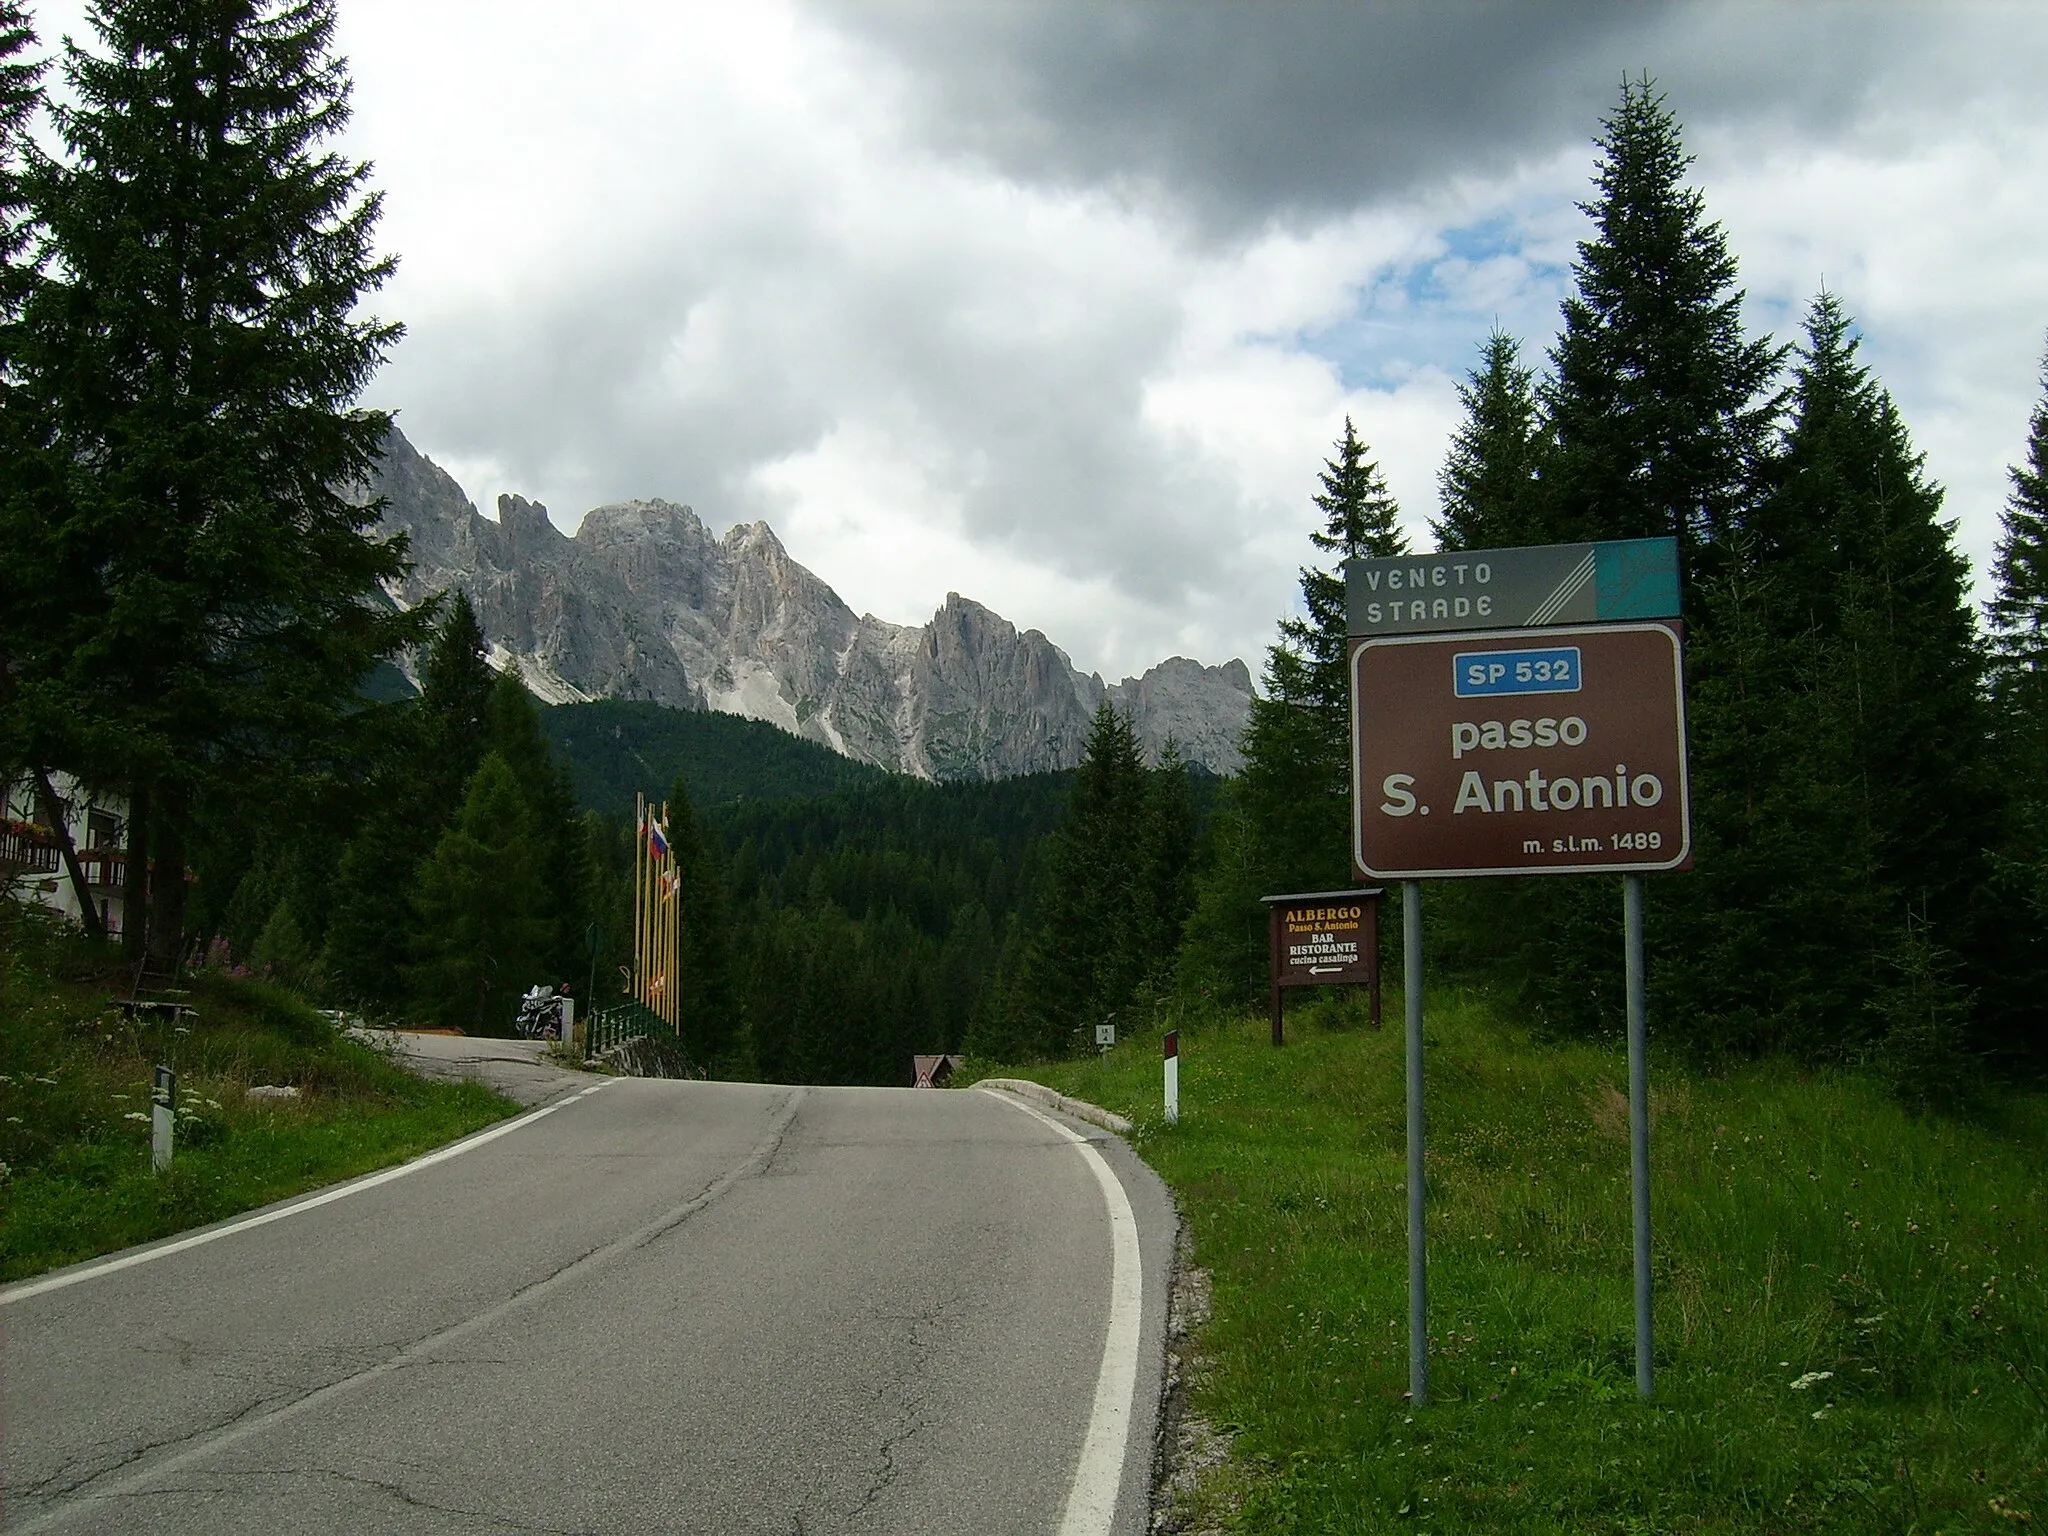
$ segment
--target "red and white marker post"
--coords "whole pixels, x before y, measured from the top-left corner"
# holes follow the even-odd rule
[[[1168,1124],[1177,1124],[1179,1114],[1178,1031],[1168,1031],[1164,1037],[1164,1093],[1165,1119]]]

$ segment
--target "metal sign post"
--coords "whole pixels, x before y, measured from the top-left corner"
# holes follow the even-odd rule
[[[1615,872],[1623,874],[1638,1392],[1647,1398],[1654,1386],[1642,872],[1687,869],[1692,855],[1676,541],[1669,538],[1354,560],[1345,564],[1352,650],[1354,866],[1362,878],[1403,882],[1407,1045],[1411,1399],[1421,1404],[1428,1393],[1422,1003],[1421,879],[1489,875]]]
[[[1403,938],[1407,1128],[1407,1168],[1410,1313],[1409,1367],[1411,1404],[1425,1404],[1428,1390],[1426,1229],[1425,1222],[1425,1124],[1422,987],[1423,957],[1420,881],[1403,882]]]
[[[1646,999],[1644,953],[1644,888],[1642,875],[1633,872],[1623,876],[1627,1029],[1631,1147],[1632,1212],[1636,1339],[1636,1368],[1639,1396],[1650,1397],[1654,1388],[1648,1097],[1646,1053]]]
[[[1164,1117],[1167,1124],[1177,1124],[1179,1119],[1179,1084],[1178,1031],[1167,1031],[1164,1037]]]

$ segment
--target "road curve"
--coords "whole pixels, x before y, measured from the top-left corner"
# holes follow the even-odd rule
[[[0,1291],[0,1369],[4,1369],[4,1525],[8,1531],[381,1532],[1027,1533],[1132,1536],[1146,1528],[1173,1216],[1159,1181],[1114,1137],[992,1093],[796,1088],[622,1079],[564,1100],[409,1166],[235,1222]]]

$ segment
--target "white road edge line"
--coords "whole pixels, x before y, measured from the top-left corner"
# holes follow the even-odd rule
[[[0,1290],[1,1307],[193,1249],[218,1240],[341,1200],[467,1153],[533,1123],[609,1085],[608,1080],[395,1167],[338,1185],[297,1201],[181,1239],[80,1266],[43,1279],[24,1282]]]
[[[1058,1536],[1107,1536],[1113,1528],[1134,1407],[1142,1314],[1142,1268],[1135,1216],[1123,1187],[1103,1156],[1083,1137],[1026,1102],[999,1090],[981,1089],[1038,1120],[1077,1147],[1097,1179],[1106,1204],[1112,1239],[1111,1295],[1107,1329],[1091,1414],[1074,1478],[1058,1528]]]

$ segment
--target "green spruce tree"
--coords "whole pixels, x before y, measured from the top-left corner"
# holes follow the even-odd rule
[[[669,790],[667,834],[679,878],[681,1031],[689,1059],[716,1077],[741,1076],[748,1062],[733,980],[732,920],[720,862],[705,837],[683,778],[679,773]]]
[[[1504,548],[1543,542],[1541,468],[1545,441],[1532,370],[1521,363],[1518,342],[1496,329],[1483,348],[1481,361],[1458,390],[1465,417],[1452,437],[1439,478],[1442,512],[1431,525],[1441,548],[1448,550]]]
[[[1552,375],[1538,392],[1554,451],[1545,456],[1540,542],[1675,535],[1689,574],[1702,550],[1723,545],[1756,501],[1757,474],[1780,403],[1771,388],[1782,353],[1769,342],[1744,337],[1736,264],[1720,225],[1706,219],[1703,194],[1683,182],[1691,160],[1666,99],[1647,76],[1624,83],[1620,105],[1603,122],[1593,200],[1582,205],[1596,232],[1578,247],[1574,291],[1563,303],[1563,328],[1551,355]]]
[[[374,601],[376,587],[403,572],[403,543],[374,535],[375,510],[351,503],[338,488],[364,479],[389,420],[352,404],[399,332],[361,309],[392,268],[371,246],[379,207],[365,168],[323,147],[348,122],[348,78],[332,52],[333,0],[285,4],[227,0],[102,0],[88,10],[93,46],[66,45],[63,101],[52,109],[62,155],[34,161],[24,185],[42,227],[43,278],[27,296],[11,365],[45,425],[55,475],[37,541],[87,577],[56,591],[42,648],[16,662],[18,679],[60,760],[126,783],[147,812],[147,844],[161,869],[180,870],[200,796],[284,797],[304,765],[340,751],[359,681],[381,657],[418,633],[419,620]],[[185,881],[169,877],[151,884],[151,945],[168,960],[183,944]]]
[[[1288,891],[1340,889],[1350,872],[1350,693],[1347,662],[1349,627],[1342,562],[1408,553],[1397,506],[1348,417],[1312,499],[1322,518],[1309,537],[1316,550],[1337,557],[1338,570],[1304,567],[1300,574],[1303,614],[1281,620],[1281,638],[1268,652],[1261,696],[1254,699],[1243,739],[1244,767],[1224,792],[1211,832],[1212,855],[1198,881],[1189,927],[1193,939],[1179,966],[1182,986],[1247,1001],[1261,988],[1267,962],[1265,918],[1259,897]]]
[[[455,592],[419,662],[421,697],[411,704],[363,711],[358,718],[375,729],[371,774],[334,875],[330,920],[325,935],[322,970],[341,1002],[388,1012],[402,1007],[407,993],[401,970],[411,956],[411,914],[406,902],[393,896],[412,890],[417,870],[462,808],[467,786],[489,744],[489,713],[494,676],[486,660],[484,639],[466,594]]]
[[[1729,650],[1713,636],[1703,594],[1717,582],[1738,581],[1747,524],[1767,490],[1782,399],[1775,382],[1783,349],[1744,335],[1736,263],[1721,227],[1707,218],[1703,195],[1684,181],[1690,162],[1677,120],[1652,80],[1624,81],[1620,103],[1601,123],[1593,198],[1581,205],[1595,229],[1580,245],[1548,376],[1535,387],[1542,428],[1531,520],[1516,529],[1517,541],[1542,543],[1671,535],[1679,540],[1684,610],[1692,626],[1687,661],[1695,758],[1713,759],[1727,741],[1711,703]],[[1619,895],[1606,881],[1530,879],[1468,883],[1435,910],[1450,929],[1446,950],[1515,978],[1525,1013],[1547,1028],[1619,1030],[1623,980],[1614,962]],[[1686,922],[1684,879],[1652,881],[1650,934],[1671,937]],[[1695,825],[1704,846],[1722,809],[1715,789],[1701,784],[1694,794]]]
[[[1105,700],[1097,709],[1064,820],[1046,843],[1044,889],[1020,980],[1022,1035],[1010,1053],[1017,1057],[1070,1055],[1092,1041],[1094,1026],[1108,1021],[1134,997],[1143,974],[1131,924],[1143,870],[1140,852],[1149,778],[1129,720]]]
[[[2010,467],[2011,490],[2004,510],[1993,570],[1994,594],[1986,609],[1994,659],[1992,677],[2005,739],[2043,769],[2048,769],[2048,357],[2044,357],[2040,376],[2042,396],[2031,414],[2023,462]]]
[[[2011,483],[1993,568],[1994,596],[1986,608],[1991,644],[1991,692],[1994,726],[1993,762],[2003,793],[1992,875],[1979,899],[1987,1047],[2002,1058],[2025,1062],[2036,1071],[2048,1057],[2048,1031],[2042,1027],[2048,999],[2048,358],[2041,369],[2042,395],[2031,414],[2023,459],[2010,470]]]
[[[426,814],[443,822],[452,817],[462,801],[464,789],[491,741],[490,708],[496,676],[489,665],[485,638],[468,595],[458,588],[447,601],[445,613],[421,659],[418,733],[416,743],[418,791],[423,797]]]
[[[421,868],[413,898],[417,958],[405,974],[416,1010],[439,1025],[474,1034],[505,1036],[514,1030],[518,998],[530,985],[562,979],[543,973],[550,928],[527,805],[511,768],[490,753],[474,775],[460,815]]]
[[[1857,341],[1839,300],[1824,294],[1811,307],[1794,371],[1791,414],[1770,487],[1714,576],[1703,585],[1696,656],[1694,781],[1700,867],[1667,917],[1661,987],[1712,1042],[1743,1049],[1784,1048],[1837,1060],[1884,1050],[1895,1029],[1916,1063],[1911,1072],[1930,1072],[1928,1018],[1958,1018],[1968,1010],[1959,993],[1929,1012],[1928,998],[1957,973],[1989,833],[1979,656],[1967,601],[1967,570],[1894,403],[1857,358]]]
[[[591,893],[594,877],[567,770],[555,761],[532,698],[514,670],[496,677],[487,704],[487,747],[510,768],[523,798],[548,931],[542,962],[554,982],[583,974],[583,937],[594,908]]]

